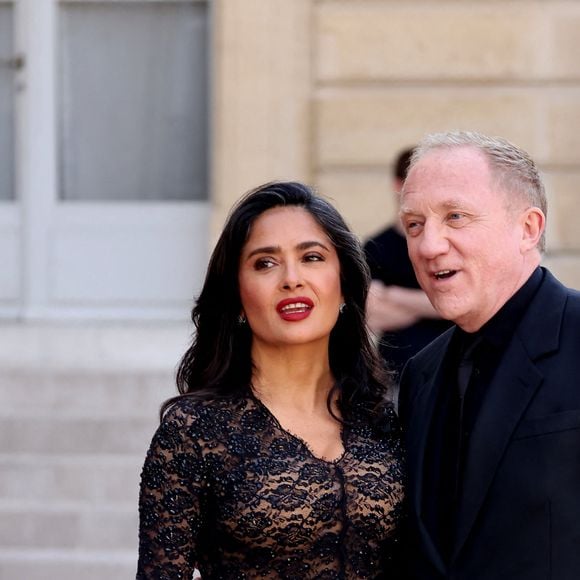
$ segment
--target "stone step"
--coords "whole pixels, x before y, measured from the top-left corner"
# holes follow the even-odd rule
[[[3,502],[10,501],[40,501],[44,502],[63,501],[82,502],[91,504],[114,503],[126,503],[136,506],[138,499],[138,488],[144,455],[76,455],[0,454],[0,498]]]
[[[48,504],[37,502],[0,502],[0,546],[4,549],[16,549],[20,548],[52,550],[129,550],[136,554],[138,539],[138,514],[137,505],[125,504],[108,504],[96,505],[68,502],[52,502]]]
[[[104,551],[76,550],[56,550],[0,549],[0,579],[5,580],[126,580],[135,578],[137,557],[135,551],[112,550]]]
[[[148,372],[128,371],[87,371],[69,370],[37,371],[12,369],[0,371],[0,416],[101,417],[148,417],[157,415],[160,406],[163,401],[177,393],[172,370]]]
[[[139,479],[146,451],[157,424],[159,404],[176,393],[174,378],[175,368],[188,343],[191,329],[189,324],[40,324],[3,325],[0,335],[0,580],[120,580],[135,577],[137,556]]]
[[[85,322],[71,323],[53,321],[51,322],[3,323],[0,335],[0,369],[33,370],[43,373],[64,370],[78,370],[82,372],[110,370],[145,372],[165,371],[174,368],[190,342],[193,328],[189,322]]]
[[[65,454],[132,454],[144,457],[153,434],[159,423],[158,418],[152,414],[149,418],[126,417],[104,418],[85,417],[81,418],[67,417],[26,416],[0,417],[0,454],[43,454],[47,456]]]

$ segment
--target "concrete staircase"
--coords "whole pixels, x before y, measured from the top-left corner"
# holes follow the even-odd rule
[[[135,577],[137,550],[137,505],[139,476],[147,447],[158,422],[157,415],[160,403],[175,392],[173,377],[174,368],[187,344],[189,328],[185,325],[96,325],[88,326],[24,325],[0,326],[0,580],[122,580]]]

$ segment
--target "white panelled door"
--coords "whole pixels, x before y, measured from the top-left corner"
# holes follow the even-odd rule
[[[21,230],[21,220],[19,204],[16,197],[14,153],[15,149],[14,127],[15,111],[15,78],[18,68],[22,64],[15,51],[14,30],[15,8],[13,2],[0,1],[0,316],[16,316],[19,310],[21,291]]]
[[[0,1],[0,55],[9,54],[0,71],[1,123],[0,152],[17,151],[13,158],[0,161],[14,169],[0,184],[0,259],[13,270],[0,273],[0,298],[5,316],[15,315],[24,318],[187,318],[194,293],[199,289],[207,261],[208,219],[208,3],[194,0],[139,1],[135,0],[16,0],[12,3]],[[12,27],[13,40],[7,49],[4,30]],[[4,135],[4,125],[12,123],[15,130]]]

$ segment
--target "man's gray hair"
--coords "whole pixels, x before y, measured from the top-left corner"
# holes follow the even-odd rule
[[[547,203],[545,189],[536,165],[528,153],[505,139],[498,137],[490,137],[476,132],[466,131],[457,131],[431,134],[424,137],[415,148],[409,166],[409,172],[417,162],[433,149],[450,149],[462,147],[470,147],[480,151],[487,158],[496,185],[509,194],[517,194],[522,201],[532,207],[538,207],[547,217]],[[542,253],[545,249],[545,234],[543,232],[538,244],[538,248]],[[512,205],[508,198],[508,206]]]

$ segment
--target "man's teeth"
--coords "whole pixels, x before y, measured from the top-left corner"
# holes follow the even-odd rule
[[[450,276],[456,272],[453,270],[442,270],[440,271],[434,273],[436,274],[434,274],[437,279],[446,278]]]
[[[302,303],[298,302],[300,303],[295,303],[284,306],[281,310],[283,312],[303,311],[304,310],[309,309],[309,305]]]

